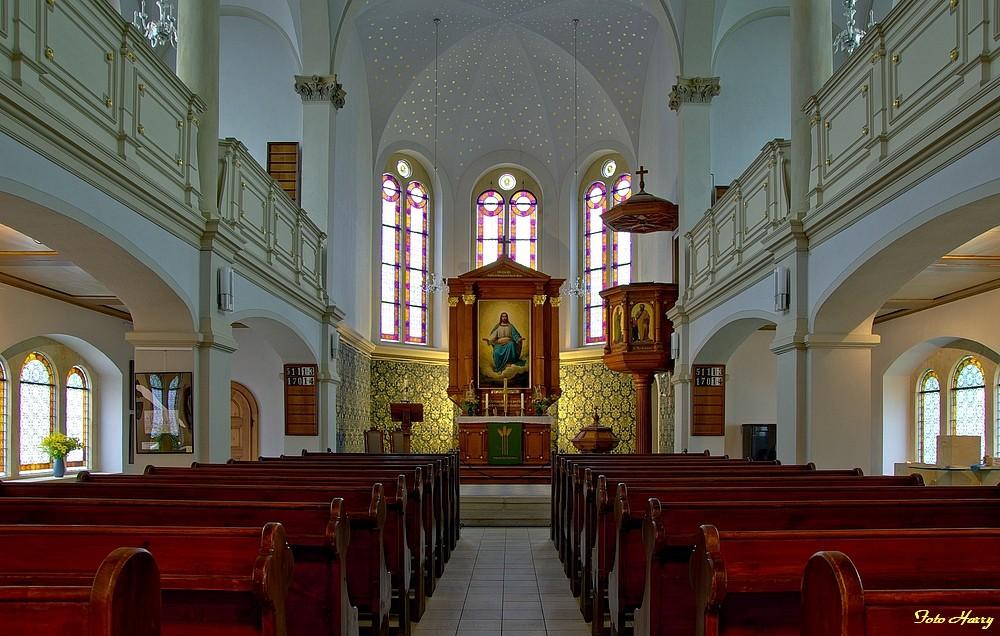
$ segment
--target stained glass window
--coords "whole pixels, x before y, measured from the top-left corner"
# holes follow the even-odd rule
[[[381,197],[382,203],[381,226],[381,239],[380,334],[382,340],[400,341],[400,288],[402,227],[401,222],[401,191],[399,182],[392,174],[384,174],[382,180]]]
[[[405,257],[406,263],[405,292],[405,310],[404,325],[405,341],[409,343],[426,344],[427,320],[427,293],[424,289],[428,273],[428,267],[429,199],[426,188],[419,181],[411,181],[407,188]]]
[[[88,445],[90,421],[90,390],[85,373],[80,367],[74,367],[68,375],[66,385],[66,435],[78,439],[84,447],[68,454],[66,458],[66,466],[71,467],[86,467],[89,449]]]
[[[500,254],[500,239],[505,236],[505,209],[506,203],[504,197],[495,190],[487,190],[480,195],[477,200],[477,225],[476,266],[480,267],[496,261]]]
[[[985,405],[986,399],[985,376],[981,363],[974,356],[967,356],[961,360],[956,370],[952,392],[953,404],[953,413],[952,432],[956,435],[978,435],[981,440],[980,456],[985,455]]]
[[[6,444],[7,422],[6,418],[7,408],[7,377],[5,369],[2,363],[0,363],[0,475],[6,475]]]
[[[917,453],[917,462],[936,464],[936,455],[937,437],[941,431],[940,409],[941,405],[940,384],[937,374],[929,369],[922,377],[918,386],[917,399],[917,429],[916,433]]]
[[[509,238],[511,246],[510,250],[511,258],[521,264],[531,268],[536,268],[537,212],[537,201],[534,195],[525,189],[512,195],[510,202]]]
[[[382,210],[381,236],[380,337],[384,341],[426,344],[428,324],[428,295],[424,288],[428,278],[430,254],[430,193],[424,182],[410,178],[417,171],[408,161],[400,160],[394,163],[399,174],[383,173],[381,190]],[[399,170],[403,163],[406,170]]]
[[[604,228],[603,215],[611,207],[628,199],[632,193],[632,179],[630,174],[626,173],[613,176],[617,165],[613,160],[607,160],[601,166],[600,175],[605,178],[593,181],[584,191],[583,269],[587,293],[583,305],[584,343],[589,344],[604,342],[605,318],[600,292],[610,287],[631,283],[632,242],[630,234],[617,232]]]
[[[21,369],[19,392],[19,470],[24,471],[47,469],[52,466],[48,454],[39,447],[40,441],[55,429],[55,390],[51,366],[41,354],[33,352],[27,356]]]

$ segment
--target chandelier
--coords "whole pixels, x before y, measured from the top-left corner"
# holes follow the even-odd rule
[[[430,293],[439,293],[448,290],[448,286],[442,276],[433,272],[429,272],[421,285],[421,289],[425,292]]]
[[[153,48],[170,45],[176,48],[177,44],[177,22],[170,0],[156,0],[159,15],[156,21],[150,20],[145,7],[145,0],[140,0],[140,9],[134,13],[133,24],[142,32]]]
[[[835,36],[833,44],[833,49],[835,53],[842,51],[849,55],[860,46],[862,40],[866,33],[866,31],[856,26],[856,0],[844,0],[844,15],[846,28]],[[869,11],[869,20],[867,26],[870,29],[874,24],[874,10]]]
[[[565,288],[563,292],[566,296],[574,298],[582,298],[587,296],[589,292],[589,288],[583,278],[578,276],[574,284]]]

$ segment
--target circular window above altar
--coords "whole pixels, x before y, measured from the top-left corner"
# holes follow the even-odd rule
[[[397,172],[401,177],[405,178],[409,178],[412,174],[412,169],[409,163],[405,160],[402,159],[397,162],[396,167]]]
[[[609,159],[602,165],[601,172],[602,176],[606,178],[610,178],[617,171],[617,165],[614,159]]]
[[[509,191],[514,189],[517,185],[517,180],[511,173],[505,173],[500,176],[498,180],[498,184],[501,189],[505,191]]]

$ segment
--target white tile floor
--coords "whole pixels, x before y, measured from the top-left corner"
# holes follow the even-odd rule
[[[589,627],[583,620],[549,536],[549,528],[463,528],[462,537],[450,560],[421,621],[415,625],[414,636],[584,636],[589,634]]]

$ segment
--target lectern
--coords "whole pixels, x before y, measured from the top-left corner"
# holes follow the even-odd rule
[[[403,436],[403,447],[400,452],[407,454],[411,453],[411,424],[423,421],[423,404],[419,403],[402,402],[404,403],[390,403],[390,414],[392,421],[401,423],[400,430]]]

